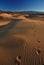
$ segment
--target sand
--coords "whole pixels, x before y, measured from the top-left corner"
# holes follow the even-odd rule
[[[43,60],[42,62],[44,63],[44,22],[43,18],[40,14],[39,17],[35,18],[29,18],[31,17],[26,18],[25,16],[26,16],[30,15],[28,14],[29,15],[19,14],[15,17],[14,18],[12,14],[4,14],[2,15],[1,13],[1,16],[4,16],[6,18],[4,19],[12,17],[12,19],[8,21],[7,20],[2,22],[0,22],[0,65],[3,65],[1,64],[6,65],[13,65],[16,63],[14,62],[17,55],[21,54],[22,56],[22,60],[21,65],[31,65],[29,64],[33,65],[32,64],[34,65],[36,58],[38,61],[37,60],[35,65],[39,65],[38,64],[40,65],[39,60],[40,60],[39,56],[37,56],[35,52],[35,48],[40,48],[41,50],[42,61]],[[27,59],[27,60],[24,59],[28,58]],[[14,15],[16,15],[15,13]],[[42,18],[40,18],[41,16]],[[4,24],[4,28],[3,26]],[[34,50],[34,54],[33,52]],[[30,61],[29,59],[30,57]],[[6,25],[7,24],[9,25]]]

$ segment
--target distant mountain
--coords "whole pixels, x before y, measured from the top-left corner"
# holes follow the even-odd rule
[[[6,11],[0,10],[0,13],[9,13],[7,14],[12,13],[14,13],[10,11]]]
[[[44,12],[32,11],[20,11],[22,12],[17,12],[15,13],[27,14],[40,14],[44,15]]]
[[[44,12],[33,11],[29,11],[31,15],[32,14],[44,14]]]
[[[11,14],[11,13],[15,14],[13,13],[25,14],[37,14],[44,15],[44,12],[32,11],[20,11],[18,12],[14,11],[16,12],[6,11],[0,10],[0,13],[6,13]]]

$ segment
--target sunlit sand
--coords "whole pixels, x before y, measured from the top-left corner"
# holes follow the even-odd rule
[[[40,59],[41,61],[40,57],[41,58],[42,55],[42,59],[44,63],[44,51],[43,53],[44,49],[44,16],[40,15],[35,15],[38,17],[32,16],[29,14],[25,14],[17,13],[19,14],[14,13],[14,14],[3,13],[1,14],[0,15],[1,16],[3,17],[0,17],[0,65],[4,64],[7,65],[15,65],[15,61],[14,63],[16,57],[20,54],[21,54],[22,58],[22,63],[21,61],[22,65],[24,61],[24,65],[26,65],[29,64],[29,60],[31,65],[33,65],[31,64],[36,62],[40,65],[39,62],[41,63]],[[41,50],[41,57],[40,55],[36,49],[37,47],[37,49],[40,48]],[[26,61],[24,59],[25,57],[27,61],[27,64],[26,63]]]

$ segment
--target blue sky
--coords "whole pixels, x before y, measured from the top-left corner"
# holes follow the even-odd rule
[[[0,10],[4,10],[13,11],[44,11],[44,0],[0,0]]]

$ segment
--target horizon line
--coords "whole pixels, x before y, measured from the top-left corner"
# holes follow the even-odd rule
[[[38,10],[20,10],[16,11],[15,9],[15,11],[9,10],[4,10],[0,9],[0,11],[4,11],[11,12],[21,12],[25,11],[26,13],[26,11],[35,12],[44,12],[42,9],[42,11]]]

